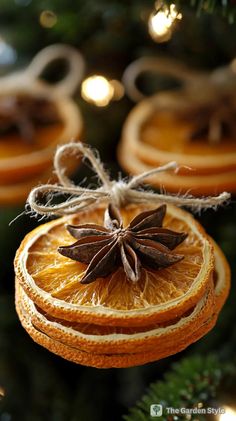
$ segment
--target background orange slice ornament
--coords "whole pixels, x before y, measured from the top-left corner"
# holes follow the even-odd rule
[[[231,171],[217,174],[201,175],[195,175],[195,171],[188,166],[189,175],[179,175],[179,169],[175,174],[167,173],[162,173],[151,176],[145,182],[159,189],[163,189],[175,193],[177,192],[182,194],[186,192],[190,193],[195,196],[207,195],[215,195],[221,192],[226,191],[236,192],[236,171]],[[117,156],[120,164],[125,171],[130,174],[135,175],[152,170],[157,167],[149,164],[148,164],[141,159],[133,152],[129,141],[122,141],[118,148]]]
[[[142,101],[134,107],[127,118],[123,128],[122,138],[125,142],[129,138],[129,144],[140,159],[149,164],[157,166],[171,161],[175,161],[181,166],[188,166],[194,169],[194,174],[213,174],[220,172],[236,170],[236,146],[235,139],[225,138],[218,144],[213,146],[207,142],[207,138],[203,138],[199,140],[189,141],[191,126],[183,121],[179,121],[173,111],[167,111],[169,103],[171,109],[174,103],[177,108],[185,108],[188,98],[184,92],[172,93],[165,92],[150,97]],[[184,174],[188,173],[187,168],[182,168],[179,174]]]
[[[30,178],[40,174],[45,170],[52,166],[52,160],[56,146],[72,138],[77,138],[81,135],[82,129],[82,118],[79,110],[77,106],[71,99],[61,97],[52,101],[56,101],[56,106],[60,120],[60,122],[47,127],[36,128],[35,137],[33,143],[27,143],[16,134],[12,135],[6,135],[0,139],[0,185],[11,184],[15,182],[26,181]],[[30,95],[36,97],[40,94],[32,87]]]
[[[36,128],[34,138],[32,142],[26,142],[16,133],[0,135],[0,204],[11,203],[10,197],[11,193],[7,193],[7,185],[10,190],[19,189],[20,191],[19,199],[22,194],[25,200],[30,190],[28,187],[31,180],[36,184],[44,177],[44,172],[49,171],[52,166],[53,156],[57,145],[67,142],[72,138],[77,139],[81,136],[83,124],[82,117],[77,105],[71,98],[79,82],[83,75],[84,65],[82,57],[78,51],[68,46],[59,44],[50,46],[39,52],[28,67],[23,71],[11,74],[0,79],[1,92],[0,101],[2,98],[25,97],[39,99],[44,99],[52,103],[58,115],[59,120],[57,123]],[[53,61],[58,59],[66,61],[69,66],[69,71],[63,80],[54,85],[38,80],[41,74]],[[12,204],[14,202],[14,194],[12,194]],[[34,180],[37,176],[38,181]]]
[[[8,206],[18,205],[24,202],[30,190],[36,185],[43,182],[45,183],[49,182],[49,180],[53,181],[52,172],[50,169],[49,171],[45,171],[42,175],[34,177],[29,181],[25,181],[17,183],[4,185],[0,185],[0,203],[3,209],[5,209],[4,207]]]
[[[185,254],[185,258],[171,267],[157,271],[152,271],[144,269],[141,281],[135,284],[127,281],[122,268],[118,269],[114,274],[83,286],[79,281],[87,266],[68,259],[58,253],[57,248],[61,245],[71,244],[71,237],[65,227],[65,223],[76,224],[86,222],[102,223],[104,211],[104,206],[86,212],[82,212],[75,217],[63,218],[45,224],[28,234],[23,241],[17,253],[15,261],[16,276],[29,298],[43,310],[53,316],[67,320],[101,325],[126,326],[141,326],[170,320],[179,316],[193,307],[203,296],[211,281],[214,267],[214,258],[213,247],[204,230],[189,213],[173,206],[168,205],[166,218],[163,223],[171,229],[188,233],[187,239],[175,249],[181,254]],[[126,226],[132,218],[146,208],[142,206],[131,205],[121,210],[122,217]]]
[[[130,64],[123,75],[127,91],[131,98],[137,101],[141,100],[132,110],[126,120],[122,132],[121,146],[119,146],[118,157],[123,168],[132,174],[138,173],[142,166],[156,167],[171,161],[176,161],[180,167],[177,175],[158,177],[152,179],[153,185],[167,188],[170,192],[189,191],[194,195],[219,193],[225,190],[236,191],[236,155],[235,130],[223,131],[223,123],[227,122],[229,128],[235,127],[233,116],[234,108],[233,94],[236,83],[236,78],[230,64],[224,68],[218,69],[211,73],[192,70],[173,60],[168,60],[161,58],[141,58]],[[181,86],[178,90],[164,91],[144,99],[145,97],[136,84],[137,77],[144,72],[154,72],[177,80]],[[210,142],[206,131],[197,130],[197,135],[193,140],[192,136],[198,126],[202,128],[206,122],[214,122],[219,119],[211,131],[211,136],[218,139]]]

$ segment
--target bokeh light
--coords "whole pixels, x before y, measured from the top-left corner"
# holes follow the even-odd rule
[[[1,385],[0,387],[0,401],[3,397],[4,399],[5,393],[5,391],[3,387]]]
[[[155,11],[150,15],[148,23],[149,34],[151,35],[152,39],[158,42],[163,42],[167,41],[171,38],[174,21],[182,19],[182,14],[177,11],[175,4],[171,4],[170,7],[164,6],[159,7],[159,2],[156,6]]]
[[[84,99],[88,102],[95,104],[96,106],[103,107],[109,104],[111,100],[119,100],[124,94],[124,90],[123,86],[119,81],[113,80],[109,81],[108,79],[101,75],[93,75],[84,80],[81,87],[81,94]]]
[[[40,15],[39,21],[40,21],[41,26],[45,27],[46,28],[52,28],[57,22],[57,16],[53,11],[49,10],[44,10]]]
[[[231,408],[227,406],[223,409],[225,409],[225,413],[224,414],[220,414],[218,419],[220,420],[218,421],[236,421],[236,411]]]

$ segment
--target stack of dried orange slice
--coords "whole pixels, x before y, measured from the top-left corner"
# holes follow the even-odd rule
[[[57,121],[47,124],[37,125],[32,139],[25,139],[18,134],[17,130],[10,128],[9,133],[0,133],[0,205],[4,205],[24,203],[31,189],[40,182],[47,182],[54,179],[52,172],[52,162],[54,153],[57,146],[65,142],[72,137],[77,138],[82,134],[82,118],[79,110],[70,98],[57,98],[57,101],[51,102],[43,97],[31,94],[30,96],[25,94],[20,96],[19,95],[0,95],[0,132],[5,123],[1,119],[1,103],[13,101],[36,104],[41,102],[46,104],[45,109],[49,103],[51,108],[55,106],[55,114],[57,114]],[[22,120],[27,118],[23,114]],[[25,108],[24,104],[19,107]],[[36,111],[40,114],[40,109]],[[29,121],[25,125],[29,125]],[[35,109],[38,106],[34,105]]]
[[[193,195],[213,195],[225,191],[236,192],[236,145],[235,136],[222,129],[222,140],[210,143],[201,120],[205,110],[201,111],[201,116],[197,115],[190,118],[188,114],[189,99],[185,92],[178,92],[160,93],[141,101],[130,113],[124,125],[121,143],[118,150],[118,158],[122,167],[130,174],[138,174],[175,160],[181,168],[175,174],[161,173],[150,178],[148,182],[159,188],[163,186],[170,192],[189,192]],[[216,131],[220,128],[216,124],[214,130]],[[181,114],[187,115],[184,119]],[[194,132],[195,137],[191,138]]]
[[[26,69],[0,78],[1,91],[0,96],[0,205],[7,205],[24,203],[31,189],[36,185],[43,182],[56,181],[52,170],[53,156],[57,146],[68,142],[68,139],[77,139],[81,137],[83,128],[83,119],[79,109],[72,97],[83,75],[84,63],[81,54],[75,49],[69,46],[61,44],[55,44],[45,48],[38,53]],[[41,75],[47,67],[57,59],[67,62],[68,71],[63,79],[54,84],[41,80]],[[75,169],[72,162],[71,171]]]
[[[16,308],[22,324],[34,341],[56,354],[79,364],[101,368],[134,366],[157,360],[179,352],[206,334],[214,325],[228,294],[230,281],[230,271],[226,260],[222,252],[191,214],[169,204],[163,222],[163,236],[168,236],[169,230],[185,232],[188,236],[176,247],[175,252],[184,257],[173,265],[156,270],[142,266],[140,279],[134,283],[128,279],[122,266],[107,276],[98,278],[89,283],[80,283],[87,269],[87,265],[70,259],[58,252],[58,247],[69,246],[72,242],[72,237],[66,228],[67,224],[88,226],[103,223],[104,207],[100,206],[73,216],[60,218],[42,225],[27,235],[20,246],[15,259],[16,283]],[[125,228],[141,212],[154,208],[141,205],[130,205],[120,210]]]

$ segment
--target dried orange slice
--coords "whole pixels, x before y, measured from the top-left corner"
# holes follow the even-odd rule
[[[54,124],[47,127],[40,127],[36,129],[34,141],[29,143],[22,140],[18,134],[9,134],[0,136],[0,185],[12,184],[22,182],[41,174],[44,171],[49,168],[52,163],[53,156],[56,146],[65,142],[72,138],[76,138],[81,134],[82,128],[82,118],[79,110],[75,103],[69,98],[57,98],[56,104],[57,110],[61,120],[61,123]],[[34,93],[37,98],[37,93],[32,92]]]
[[[52,168],[44,172],[40,176],[34,177],[30,180],[12,184],[10,185],[0,185],[0,205],[2,206],[15,205],[24,204],[27,197],[32,189],[37,185],[43,183],[49,183],[56,182],[56,176],[53,176]]]
[[[209,289],[204,296],[192,311],[190,311],[182,317],[165,323],[133,328],[126,327],[104,326],[71,322],[51,317],[41,311],[34,304],[28,297],[21,286],[16,281],[16,299],[20,301],[30,316],[33,324],[36,328],[52,338],[60,341],[69,346],[88,352],[93,352],[97,354],[107,354],[132,353],[151,350],[155,347],[160,350],[167,347],[175,346],[176,341],[192,334],[196,331],[197,327],[208,321],[213,312],[215,300],[213,288]]]
[[[215,299],[216,313],[219,313],[223,306],[228,296],[230,288],[231,273],[229,265],[226,258],[224,254],[220,248],[211,237],[211,241],[214,247],[215,261],[215,268],[213,277],[215,285]]]
[[[24,307],[27,311],[35,328],[41,331],[53,339],[61,341],[65,344],[89,352],[113,354],[132,352],[139,352],[155,348],[162,349],[169,345],[174,347],[175,343],[185,337],[195,333],[199,326],[205,323],[214,316],[217,316],[228,295],[230,283],[230,272],[228,264],[220,248],[214,242],[215,264],[214,282],[215,286],[213,290],[212,286],[192,311],[176,320],[171,320],[167,323],[133,328],[129,327],[102,326],[91,324],[85,324],[73,322],[67,322],[63,320],[54,318],[37,308],[34,304],[27,296],[17,280],[16,285],[16,300],[21,302]]]
[[[18,279],[16,277],[16,308],[22,324],[34,341],[60,356],[74,362],[98,368],[125,367],[143,364],[163,358],[183,350],[192,343],[198,340],[214,327],[220,310],[228,294],[230,282],[230,271],[226,260],[222,252],[212,239],[210,239],[214,247],[214,289],[212,280],[209,285],[209,289],[194,309],[178,320],[173,320],[154,327],[138,327],[134,328],[126,327],[98,326],[59,320],[54,318],[37,308],[24,291]]]
[[[50,167],[45,171],[35,177],[29,179],[24,181],[16,182],[12,184],[0,185],[0,205],[3,206],[24,204],[30,192],[36,185],[52,183],[56,183],[58,180],[57,176],[54,174],[52,166],[48,166]],[[69,174],[73,173],[78,167],[78,159],[72,156],[72,159],[66,158],[66,162],[67,172]]]
[[[90,284],[83,284],[79,282],[87,266],[71,260],[59,254],[57,250],[59,246],[71,243],[71,236],[64,227],[66,223],[74,224],[89,222],[102,224],[104,212],[104,207],[99,207],[69,218],[61,218],[40,226],[25,237],[17,253],[15,261],[16,277],[31,300],[43,311],[52,316],[60,319],[82,323],[92,323],[98,325],[123,326],[147,326],[154,323],[164,322],[181,316],[196,305],[210,286],[214,264],[214,256],[213,247],[201,225],[187,212],[173,206],[168,205],[167,212],[163,226],[176,231],[183,231],[189,234],[187,239],[175,249],[186,257],[172,266],[167,268],[156,271],[143,268],[141,280],[135,283],[127,280],[123,268],[119,268],[116,272],[106,278],[101,278]],[[138,214],[148,207],[132,205],[121,210],[125,227]]]
[[[213,145],[208,142],[206,138],[202,138],[189,142],[192,128],[191,123],[178,118],[173,111],[167,111],[169,103],[171,109],[174,103],[179,109],[186,106],[186,99],[178,93],[165,93],[152,96],[140,102],[130,113],[124,125],[122,136],[122,145],[119,150],[118,156],[122,166],[131,173],[138,173],[141,166],[159,166],[175,160],[181,167],[177,175],[163,176],[153,178],[154,184],[159,186],[163,184],[169,191],[191,190],[193,194],[206,194],[223,191],[230,188],[231,191],[236,191],[236,140],[226,136],[221,142]],[[192,172],[187,168],[192,167]]]
[[[158,188],[162,188],[164,186],[165,189],[171,192],[185,192],[187,191],[194,195],[214,195],[224,191],[236,192],[236,171],[234,170],[220,173],[205,175],[196,175],[194,170],[189,169],[189,175],[179,175],[179,173],[175,174],[168,172],[158,174],[148,178],[148,183]],[[130,146],[129,140],[120,144],[118,150],[118,159],[120,164],[127,173],[134,175],[154,169],[156,167],[141,160],[134,152]]]
[[[216,320],[216,316],[210,317],[206,322],[199,326],[197,328],[194,334],[183,337],[179,340],[160,349],[157,347],[150,351],[146,351],[133,353],[109,354],[98,354],[91,352],[86,352],[71,346],[66,345],[62,340],[55,340],[38,329],[33,324],[28,310],[16,296],[16,308],[21,322],[23,326],[35,342],[43,346],[52,352],[68,360],[81,364],[98,368],[125,367],[140,365],[172,355],[184,349],[189,345],[203,336],[214,326]]]

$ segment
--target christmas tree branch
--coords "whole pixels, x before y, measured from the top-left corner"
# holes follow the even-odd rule
[[[183,9],[191,8],[195,10],[198,16],[204,13],[209,13],[211,14],[216,13],[228,18],[229,23],[234,23],[236,16],[236,2],[233,0],[191,0],[187,6],[186,1],[180,0],[172,1],[174,0],[163,0],[163,4],[169,5],[174,2],[178,8],[179,12]]]
[[[150,415],[150,406],[154,404],[161,404],[163,407],[163,416],[158,418],[161,421],[168,419],[164,408],[170,407],[179,408],[193,408],[200,404],[204,407],[211,402],[211,400],[217,398],[217,392],[220,385],[229,372],[231,375],[235,370],[229,365],[221,363],[217,357],[213,355],[209,355],[208,357],[194,356],[185,359],[178,363],[173,365],[172,370],[165,375],[163,381],[159,381],[150,385],[148,392],[140,400],[135,407],[131,408],[128,415],[124,416],[124,420],[129,421],[144,421],[153,419]],[[198,416],[199,421],[202,418]]]

